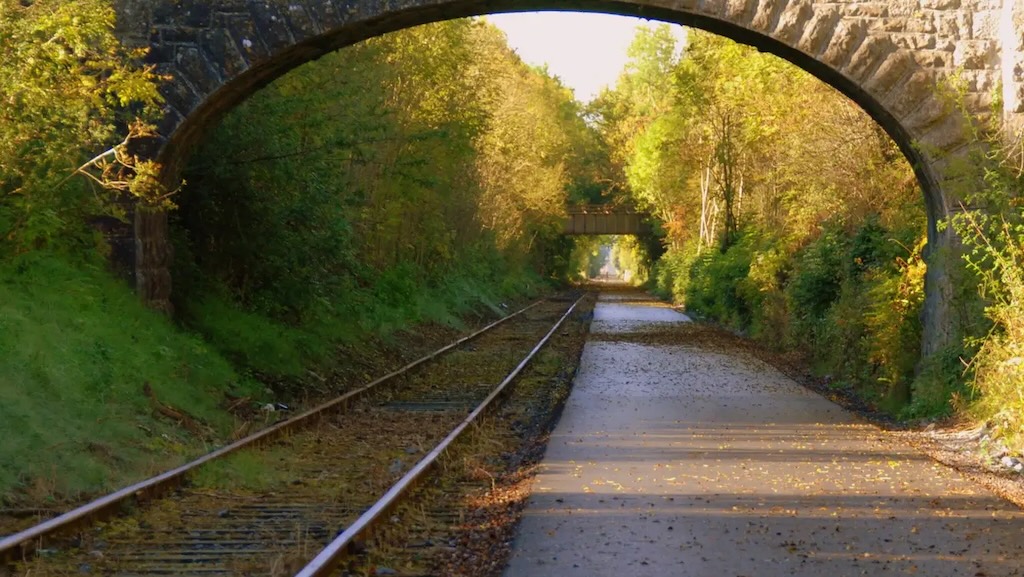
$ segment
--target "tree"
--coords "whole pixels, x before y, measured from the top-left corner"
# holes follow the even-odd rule
[[[137,54],[124,49],[113,34],[114,11],[107,0],[38,0],[28,3],[17,0],[0,0],[0,243],[7,244],[8,251],[61,243],[60,239],[81,238],[85,215],[101,213],[109,197],[89,193],[84,180],[66,181],[66,177],[88,157],[120,140],[133,116],[152,114],[160,100],[152,73],[136,65]]]
[[[418,287],[440,282],[472,261],[485,260],[499,276],[550,264],[565,248],[558,238],[570,187],[587,187],[593,168],[595,131],[586,126],[569,91],[542,70],[527,67],[509,47],[501,32],[481,19],[442,22],[375,38],[296,69],[253,96],[224,120],[191,164],[186,175],[191,184],[180,201],[178,226],[187,240],[178,254],[190,254],[194,269],[182,264],[179,273],[217,285],[245,308],[298,326],[346,307],[343,297],[379,285],[374,293],[394,295],[394,303],[408,305]]]

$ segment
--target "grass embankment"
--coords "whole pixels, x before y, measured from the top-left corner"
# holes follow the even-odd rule
[[[57,256],[36,254],[0,264],[0,440],[0,503],[31,499],[59,499],[116,485],[158,469],[204,449],[204,442],[226,437],[235,421],[219,404],[227,393],[242,396],[259,395],[261,388],[254,381],[241,378],[229,362],[198,337],[182,332],[166,319],[144,308],[128,287],[97,267],[84,264],[74,265]],[[156,403],[190,416],[193,432],[160,415]]]
[[[401,331],[425,322],[463,329],[460,316],[482,311],[494,317],[504,299],[537,291],[541,286],[534,278],[488,282],[463,274],[438,287],[420,289],[417,297],[389,303],[363,292],[345,318],[334,317],[330,333],[321,324],[290,326],[211,299],[189,310],[196,334],[143,307],[127,285],[111,277],[100,265],[76,263],[52,254],[36,254],[0,263],[0,448],[0,504],[35,506],[69,500],[118,487],[204,452],[230,438],[242,423],[226,409],[229,399],[244,398],[249,407],[294,396],[326,395],[342,384],[317,380],[318,389],[311,393],[309,367],[333,375],[354,355],[368,353],[365,344],[343,351],[342,345],[356,341],[395,342]]]
[[[339,347],[360,349],[367,340],[391,341],[404,330],[417,325],[434,325],[462,328],[464,317],[481,313],[491,316],[501,316],[507,312],[507,302],[522,297],[534,297],[547,285],[535,274],[523,271],[518,274],[470,264],[452,271],[440,281],[431,282],[407,273],[398,284],[392,280],[399,275],[393,270],[366,287],[352,287],[343,293],[304,312],[297,321],[288,323],[267,314],[243,308],[222,290],[197,290],[179,307],[180,316],[236,365],[261,376],[264,380],[281,385],[309,379],[310,370],[325,377],[337,368]]]

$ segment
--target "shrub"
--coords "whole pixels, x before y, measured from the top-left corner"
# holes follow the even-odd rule
[[[750,327],[754,310],[760,306],[760,295],[747,279],[750,272],[753,253],[753,236],[744,235],[724,253],[707,252],[693,262],[690,271],[690,281],[687,287],[686,298],[687,307],[693,309],[739,330],[746,330]]]
[[[794,342],[814,342],[826,312],[840,296],[844,271],[847,269],[846,262],[848,243],[840,228],[834,225],[827,225],[820,236],[795,255],[794,271],[786,290],[788,305],[793,317]]]
[[[681,249],[673,248],[662,255],[651,268],[649,279],[649,284],[654,292],[660,296],[670,299],[680,304],[686,305],[686,296],[690,280],[690,270],[697,257],[696,252]]]
[[[893,272],[887,269],[879,272],[868,285],[865,327],[870,336],[867,349],[867,361],[878,368],[874,377],[883,386],[888,406],[894,410],[907,406],[915,397],[912,385],[920,358],[922,328],[921,313],[924,302],[924,278],[926,269],[921,253],[923,242],[918,244],[908,259],[897,258],[898,271]]]
[[[911,385],[919,357],[921,329],[920,313],[923,302],[924,263],[921,257],[922,241],[909,251],[900,239],[914,236],[913,227],[893,233],[882,225],[876,215],[849,232],[836,222],[826,224],[820,236],[794,252],[780,239],[746,230],[726,252],[711,251],[698,256],[670,250],[654,267],[654,277],[661,292],[670,294],[673,287],[684,287],[686,308],[746,333],[775,348],[794,348],[810,354],[818,371],[856,390],[867,399],[895,413],[911,400]],[[679,270],[687,262],[689,269]]]
[[[1007,206],[995,214],[967,211],[954,221],[968,248],[965,258],[969,267],[978,275],[980,292],[987,302],[985,314],[992,324],[992,330],[983,338],[970,340],[968,344],[978,349],[971,362],[974,376],[973,385],[978,396],[974,408],[975,414],[989,421],[998,435],[1004,438],[1019,452],[1024,445],[1024,209],[1016,206]],[[1001,195],[1011,200],[1024,182],[1024,176],[1007,174],[1008,168],[989,168],[985,193],[989,197]]]
[[[747,301],[751,302],[752,314],[750,331],[751,335],[774,348],[784,347],[789,328],[789,312],[783,290],[788,280],[791,263],[788,256],[778,243],[768,238],[764,238],[759,248],[754,252],[751,262],[749,276],[744,284]]]

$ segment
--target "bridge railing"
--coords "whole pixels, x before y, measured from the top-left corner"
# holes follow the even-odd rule
[[[645,233],[648,229],[646,222],[646,214],[639,211],[632,207],[608,205],[577,205],[567,207],[567,218],[562,232],[567,235],[635,235]]]
[[[567,207],[567,213],[571,215],[580,214],[645,214],[632,206],[624,205],[596,204],[589,204],[587,205],[571,205]]]

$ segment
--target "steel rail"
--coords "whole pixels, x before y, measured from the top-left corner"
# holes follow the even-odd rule
[[[585,297],[585,295],[577,299],[540,341],[533,348],[530,352],[474,410],[433,449],[389,489],[386,494],[323,549],[294,577],[323,577],[331,574],[349,553],[356,540],[369,532],[377,521],[388,513],[398,502],[401,497],[424,476],[448,447],[453,443],[476,418],[484,412],[529,363]]]
[[[181,480],[196,468],[260,441],[270,440],[306,424],[310,420],[333,409],[342,408],[349,402],[360,397],[378,386],[471,340],[509,320],[518,316],[546,301],[541,299],[486,326],[367,384],[299,414],[200,457],[190,462],[97,499],[30,528],[0,539],[0,563],[27,558],[43,539],[57,533],[111,514],[115,509],[131,500],[155,496]]]

